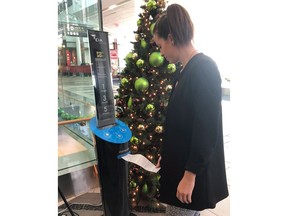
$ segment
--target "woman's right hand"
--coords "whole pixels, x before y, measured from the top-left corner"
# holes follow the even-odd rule
[[[160,156],[156,165],[156,168],[160,168],[161,166],[160,167],[161,156]]]

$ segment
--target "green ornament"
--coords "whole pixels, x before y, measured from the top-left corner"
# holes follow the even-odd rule
[[[136,64],[138,68],[142,68],[144,64],[144,60],[140,59],[138,59],[136,63]]]
[[[121,79],[121,83],[124,87],[124,85],[128,84],[128,82],[129,82],[127,78],[123,78]]]
[[[135,81],[134,86],[137,91],[145,92],[148,88],[149,86],[149,82],[144,77],[140,77],[142,78],[139,78]]]
[[[129,109],[133,108],[132,107],[132,97],[130,97],[127,104]]]
[[[150,26],[150,31],[153,36],[154,31],[155,23],[152,23]]]
[[[137,185],[135,181],[131,181],[130,184],[130,188],[135,188]]]
[[[142,188],[142,192],[145,194],[149,193],[148,192],[148,188],[147,184],[144,184]]]
[[[164,57],[160,54],[162,53],[155,51],[157,52],[153,52],[150,56],[149,58],[149,62],[152,66],[156,67],[160,67],[163,63],[164,61]]]
[[[146,110],[149,112],[156,110],[155,109],[154,105],[152,104],[148,104],[145,109]]]
[[[140,18],[137,22],[137,26],[141,26],[141,20]]]
[[[157,5],[155,1],[153,0],[149,0],[147,4],[147,7],[149,11],[157,8],[156,5]]]
[[[176,65],[172,63],[171,63],[167,65],[167,72],[170,73],[174,73],[176,70]]]
[[[146,41],[142,39],[140,43],[141,43],[141,46],[144,50],[147,46],[147,42]]]
[[[139,139],[137,137],[133,136],[132,136],[130,140],[130,142],[135,143],[133,144],[138,144],[139,143]]]
[[[128,65],[129,61],[133,58],[133,53],[131,52],[130,52],[126,55],[125,60],[125,61]]]

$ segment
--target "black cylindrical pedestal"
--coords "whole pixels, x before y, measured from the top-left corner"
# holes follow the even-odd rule
[[[128,164],[125,160],[121,159],[121,157],[130,153],[128,142],[132,136],[131,132],[127,125],[120,121],[116,119],[116,124],[108,127],[102,128],[97,128],[97,119],[93,117],[90,121],[90,128],[95,135],[94,137],[96,142],[95,147],[95,153],[98,159],[99,178],[100,182],[102,201],[104,209],[104,216],[125,216],[134,215],[130,213],[128,201],[129,198],[128,193]]]
[[[101,189],[102,201],[104,209],[104,216],[129,216],[128,199],[128,164],[125,160],[116,158],[122,151],[127,151],[128,143],[122,144],[113,144],[106,141],[96,136],[96,145],[98,157],[98,162],[99,174]]]

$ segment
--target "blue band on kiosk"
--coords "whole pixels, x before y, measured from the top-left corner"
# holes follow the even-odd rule
[[[116,120],[115,125],[108,126],[100,128],[97,127],[97,121],[96,117],[93,117],[90,121],[89,123],[91,131],[97,136],[102,139],[108,142],[115,144],[122,144],[127,142],[131,139],[132,135],[131,131],[127,125],[121,121],[117,119]]]

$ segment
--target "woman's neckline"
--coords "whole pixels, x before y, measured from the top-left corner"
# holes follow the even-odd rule
[[[195,49],[190,56],[186,64],[184,65],[182,65],[182,70],[181,68],[180,73],[182,73],[182,72],[190,61],[195,57],[193,56],[197,56],[195,55],[199,54],[198,50]]]

